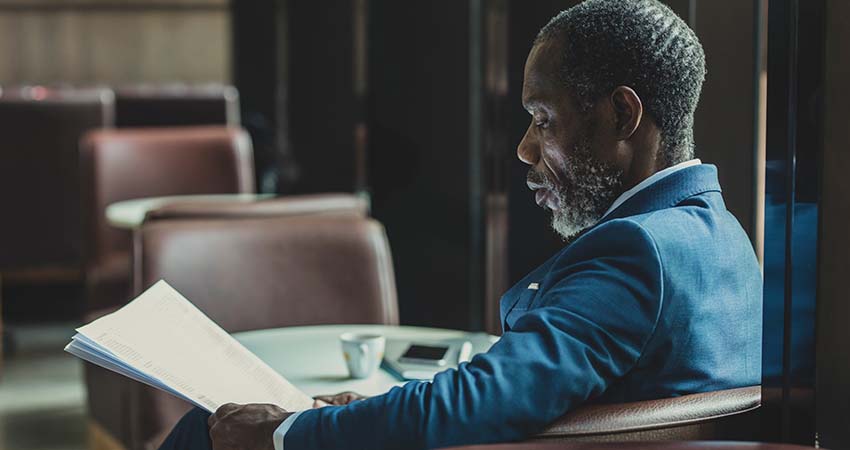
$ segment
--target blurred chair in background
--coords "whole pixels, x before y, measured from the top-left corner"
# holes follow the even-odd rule
[[[136,272],[145,287],[164,278],[228,332],[301,325],[358,323],[375,324],[398,324],[395,283],[390,252],[384,229],[379,223],[364,216],[368,207],[364,200],[348,195],[316,195],[238,204],[196,204],[174,205],[150,212],[137,237],[142,256]],[[86,365],[93,436],[111,436],[94,440],[117,442],[126,449],[154,449],[190,406],[180,400],[99,368]]]
[[[113,228],[106,222],[105,209],[110,204],[122,200],[173,195],[251,193],[255,191],[252,148],[249,136],[241,128],[211,126],[113,130],[92,132],[84,137],[81,144],[82,191],[86,248],[85,269],[87,308],[89,312],[109,306],[122,304],[130,298],[131,250],[131,233]]]
[[[145,85],[116,87],[116,127],[135,127],[186,126],[199,125],[219,125],[238,126],[240,122],[239,101],[238,91],[233,86],[215,85],[192,85],[177,84],[173,85]]]
[[[50,89],[39,86],[23,88],[6,88],[0,95],[0,199],[5,212],[0,223],[0,276],[6,285],[18,284],[37,285],[81,282],[83,258],[79,205],[80,181],[78,174],[78,141],[86,130],[107,128],[112,125],[114,108],[112,91],[105,89]]]

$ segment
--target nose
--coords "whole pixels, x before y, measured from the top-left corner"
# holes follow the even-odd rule
[[[520,160],[525,163],[532,166],[538,163],[540,153],[539,150],[539,144],[536,138],[533,134],[532,125],[530,125],[527,130],[521,141],[517,147],[517,155]]]

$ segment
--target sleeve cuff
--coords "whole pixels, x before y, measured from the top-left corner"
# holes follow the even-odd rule
[[[289,430],[295,421],[303,412],[302,410],[291,415],[284,420],[275,431],[273,435],[273,442],[275,450],[284,450],[284,439],[285,435]]]

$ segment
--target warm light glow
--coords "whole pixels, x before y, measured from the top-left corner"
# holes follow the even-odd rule
[[[47,98],[48,93],[48,89],[42,86],[35,86],[31,88],[30,92],[32,99],[39,101]]]

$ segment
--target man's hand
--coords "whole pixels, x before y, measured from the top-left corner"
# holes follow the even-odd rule
[[[331,405],[336,406],[343,406],[353,402],[365,399],[368,397],[349,391],[333,395],[315,396],[313,408],[318,408]]]
[[[266,404],[255,404],[241,405],[233,403],[228,403],[220,407],[208,420],[210,434],[213,450],[274,450],[273,433],[283,421],[291,414],[274,405]]]

